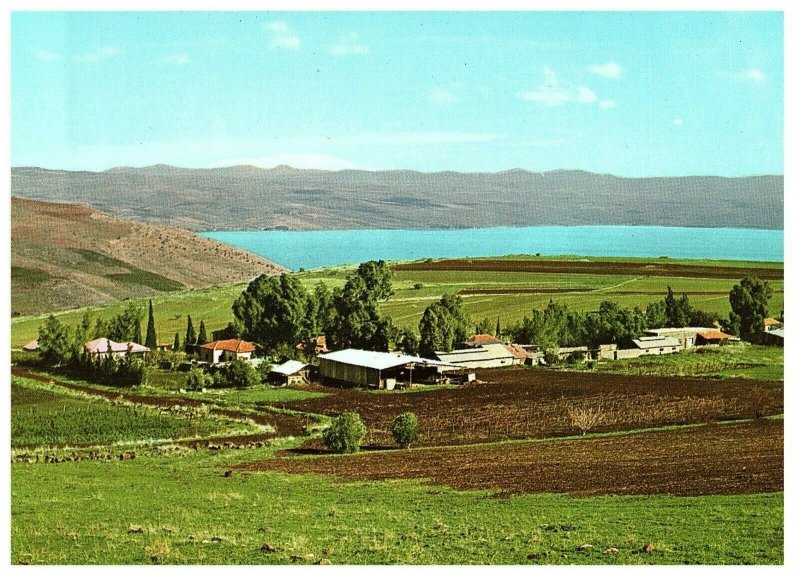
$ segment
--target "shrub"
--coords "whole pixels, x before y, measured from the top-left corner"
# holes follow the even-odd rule
[[[231,387],[243,388],[256,385],[260,383],[260,377],[254,368],[245,360],[238,359],[230,362],[226,368],[217,373],[220,377],[215,376],[214,381],[215,385]]]
[[[580,431],[584,435],[590,430],[603,423],[606,418],[605,414],[601,409],[591,407],[587,408],[583,407],[573,407],[568,410],[568,415],[570,419],[572,426]]]
[[[186,388],[190,390],[200,390],[204,388],[212,386],[214,382],[213,378],[208,374],[204,372],[201,368],[196,367],[192,367],[186,377]]]
[[[332,451],[338,453],[353,453],[359,451],[359,446],[366,433],[366,428],[357,413],[351,412],[345,412],[333,419],[330,426],[323,433],[323,440],[327,448]]]
[[[395,418],[391,426],[391,433],[396,443],[403,448],[409,448],[411,444],[417,440],[419,429],[418,421],[414,413],[410,412],[404,412]]]

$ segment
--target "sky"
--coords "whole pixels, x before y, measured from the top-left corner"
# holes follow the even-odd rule
[[[395,169],[475,171],[580,169],[623,176],[726,175],[783,174],[784,98],[783,15],[779,12],[330,12],[14,12],[11,21],[11,165],[98,171],[117,166],[144,166],[160,163],[199,168],[249,164],[265,167]]]

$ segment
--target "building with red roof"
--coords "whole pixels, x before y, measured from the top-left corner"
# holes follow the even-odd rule
[[[249,360],[256,349],[255,344],[241,339],[229,339],[225,340],[217,340],[197,347],[199,359],[210,364],[216,364],[222,362],[226,362],[238,359]]]

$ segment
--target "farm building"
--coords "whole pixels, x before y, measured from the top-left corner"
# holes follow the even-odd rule
[[[449,352],[435,352],[436,358],[443,362],[464,366],[471,368],[493,368],[514,365],[515,356],[503,343],[498,344],[483,344],[479,346],[453,350]]]
[[[531,365],[533,362],[533,355],[529,349],[527,349],[520,345],[511,343],[505,345],[513,357],[513,364],[524,364]]]
[[[654,336],[645,336],[632,340],[634,348],[638,350],[640,355],[654,355],[667,354],[677,352],[684,348],[679,339],[674,337]]]
[[[725,333],[719,330],[707,330],[697,334],[696,345],[699,346],[717,346],[726,344],[730,341],[739,340],[739,339],[731,335]]]
[[[769,318],[765,318],[763,322],[765,331],[771,331],[777,329],[783,329],[783,323],[776,319],[771,317],[767,317]]]
[[[462,366],[408,355],[353,349],[348,349],[319,355],[319,372],[323,383],[354,385],[384,389],[394,389],[394,387],[426,382],[438,382],[447,377],[471,379],[468,371]]]
[[[240,339],[229,339],[225,340],[217,340],[197,347],[199,359],[210,364],[215,364],[240,359],[249,360],[256,348],[254,344]]]
[[[27,352],[34,352],[39,350],[39,348],[38,339],[34,339],[23,346],[22,349],[23,350]]]
[[[326,337],[323,335],[310,338],[307,340],[299,343],[295,346],[295,350],[312,353],[316,355],[327,353],[329,352],[327,345]]]
[[[269,373],[268,379],[272,382],[284,385],[308,384],[309,380],[309,373],[308,364],[303,363],[295,360],[290,360],[279,365],[273,366]]]
[[[784,347],[784,329],[780,328],[774,328],[776,329],[766,330],[763,334],[764,343],[768,345]]]
[[[681,328],[661,328],[644,330],[644,337],[656,337],[673,338],[677,339],[681,348],[686,349],[690,348],[696,345],[697,333],[713,330],[713,328],[701,327],[683,327]]]
[[[84,350],[86,354],[98,358],[107,356],[118,357],[122,357],[128,355],[143,355],[149,352],[150,349],[134,342],[116,342],[106,338],[98,338],[84,343]]]
[[[487,334],[477,334],[472,336],[471,336],[461,343],[460,344],[459,348],[464,347],[477,347],[488,344],[503,344],[503,342],[495,337],[491,335]]]
[[[579,346],[577,347],[565,347],[559,348],[557,353],[559,360],[587,361],[590,357],[590,353],[587,346]]]

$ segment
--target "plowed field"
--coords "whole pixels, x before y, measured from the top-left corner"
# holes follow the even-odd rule
[[[522,272],[546,274],[570,274],[651,276],[697,278],[741,279],[744,274],[756,276],[762,279],[773,280],[783,280],[783,269],[766,267],[748,268],[722,266],[692,265],[673,263],[601,261],[512,260],[477,259],[473,260],[462,259],[400,264],[394,266],[395,270],[436,271],[512,272]]]
[[[607,494],[627,495],[668,494],[683,496],[776,492],[783,490],[783,423],[779,420],[740,424],[706,425],[693,428],[582,440],[517,443],[495,445],[384,451],[346,457],[326,456],[307,458],[287,457],[243,464],[240,470],[325,474],[347,481],[410,479],[427,479],[430,483],[465,490],[490,489],[506,494],[529,493],[567,493],[585,496]]]
[[[733,379],[720,380],[618,375],[581,372],[565,372],[540,369],[499,369],[478,371],[477,377],[484,382],[468,384],[458,388],[423,392],[392,393],[373,393],[352,389],[323,388],[330,396],[282,404],[287,408],[334,416],[346,411],[358,412],[369,430],[365,444],[373,446],[394,446],[389,430],[392,420],[403,411],[413,411],[419,419],[421,435],[419,444],[428,446],[475,443],[511,439],[554,437],[579,433],[571,415],[578,409],[592,409],[602,415],[591,431],[611,431],[637,429],[673,424],[703,423],[714,420],[750,418],[759,410],[766,415],[783,413],[783,383]],[[317,442],[307,447],[322,446]]]

